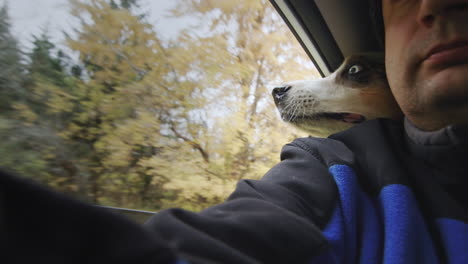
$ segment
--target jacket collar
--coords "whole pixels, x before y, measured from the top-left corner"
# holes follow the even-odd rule
[[[438,145],[442,146],[457,145],[467,141],[468,137],[468,125],[464,126],[456,126],[452,125],[441,129],[436,131],[423,131],[418,128],[413,124],[405,117],[404,120],[404,126],[406,133],[408,137],[414,144],[431,146]]]
[[[468,179],[466,171],[468,171],[468,125],[462,126],[449,126],[436,131],[423,131],[419,129],[407,119],[405,118],[404,123],[404,127],[406,134],[406,146],[411,155],[419,159],[423,160],[426,165],[430,168],[434,177],[438,178],[439,182],[447,184],[456,184],[462,182],[466,182]]]

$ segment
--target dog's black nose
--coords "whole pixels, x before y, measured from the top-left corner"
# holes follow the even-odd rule
[[[291,89],[291,86],[283,86],[281,87],[277,87],[272,90],[272,94],[274,98],[275,102],[276,102],[284,97],[288,91],[289,90]]]

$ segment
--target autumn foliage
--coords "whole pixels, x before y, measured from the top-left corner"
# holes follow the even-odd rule
[[[305,136],[281,122],[275,110],[269,90],[272,84],[317,76],[299,45],[267,0],[179,0],[171,15],[179,18],[190,17],[199,24],[182,30],[175,39],[164,40],[139,10],[137,1],[70,0],[71,15],[80,21],[80,26],[66,36],[66,46],[71,54],[58,50],[45,34],[35,37],[33,51],[22,54],[11,32],[6,6],[0,13],[0,72],[0,135],[4,140],[0,144],[0,166],[30,177],[61,191],[97,204],[144,209],[153,211],[174,206],[197,210],[224,200],[240,179],[248,178],[257,179],[278,162],[281,147],[297,136]],[[70,59],[77,54],[78,62]]]

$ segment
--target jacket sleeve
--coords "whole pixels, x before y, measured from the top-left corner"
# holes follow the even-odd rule
[[[243,180],[238,183],[236,189],[224,203],[195,213],[179,209],[170,209],[162,211],[150,219],[146,224],[161,239],[180,257],[191,263],[306,263],[319,254],[328,245],[321,231],[330,217],[337,198],[336,186],[329,173],[327,167],[305,142],[312,139],[301,139],[287,145],[282,150],[280,163],[274,167],[260,180]]]
[[[35,183],[30,180],[7,173],[0,170],[0,263],[46,263],[50,264],[75,263],[89,263],[93,264],[110,263],[136,263],[181,264],[184,262],[178,262],[173,253],[165,243],[139,225],[130,220],[97,207],[75,200]]]

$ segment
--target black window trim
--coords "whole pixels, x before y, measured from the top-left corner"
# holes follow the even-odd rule
[[[377,39],[372,30],[371,17],[368,4],[368,0],[295,0],[270,0],[270,1],[298,40],[322,76],[327,76],[341,65],[343,58],[355,53],[380,50]]]

